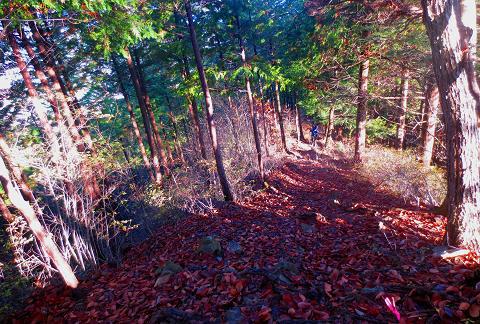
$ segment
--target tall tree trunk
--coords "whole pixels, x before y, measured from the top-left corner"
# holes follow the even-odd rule
[[[169,111],[168,110],[168,115],[173,127],[174,132],[173,133],[173,137],[175,149],[177,155],[180,159],[182,164],[186,164],[184,163],[186,162],[184,157],[182,148],[179,141],[179,134],[177,122],[170,102],[169,97],[168,95],[165,95],[165,97]]]
[[[112,56],[112,61],[114,69],[116,73],[120,89],[125,101],[129,115],[129,116],[139,148],[141,156],[147,171],[152,181],[155,182],[156,180],[155,176],[152,171],[152,168],[149,160],[147,154],[143,141],[141,133],[136,120],[133,108],[131,105],[128,93],[122,81],[120,72],[118,64],[114,56]]]
[[[78,281],[72,269],[60,252],[52,239],[52,235],[46,231],[46,230],[38,219],[34,209],[27,200],[25,200],[17,186],[15,186],[11,179],[10,173],[4,161],[4,157],[0,155],[0,181],[4,190],[10,201],[23,217],[40,245],[42,250],[52,261],[64,281],[69,287],[76,288],[78,285]]]
[[[184,1],[187,16],[191,42],[195,57],[196,64],[206,104],[207,121],[212,143],[212,146],[215,158],[217,170],[223,193],[224,197],[226,201],[233,201],[233,195],[231,191],[229,183],[227,179],[220,147],[218,145],[216,128],[213,115],[214,111],[213,103],[210,94],[206,77],[204,71],[200,50],[198,45],[192,17],[191,6],[189,0]]]
[[[37,58],[35,53],[22,28],[19,28],[18,32],[21,37],[22,44],[28,55],[30,59],[30,62],[34,68],[35,74],[40,81],[43,89],[47,96],[47,100],[51,106],[54,112],[55,120],[60,126],[63,122],[55,95],[50,87],[47,77],[44,72]]]
[[[335,113],[335,108],[333,105],[330,109],[329,114],[329,118],[328,123],[325,134],[325,138],[324,147],[327,148],[328,146],[328,144],[332,137],[333,129],[334,131]]]
[[[365,152],[366,136],[367,108],[367,89],[368,85],[369,65],[369,59],[364,59],[361,63],[359,71],[359,83],[358,88],[357,109],[356,128],[355,149],[354,160],[358,162],[362,161]]]
[[[264,141],[265,153],[267,157],[269,156],[269,152],[268,137],[269,136],[267,128],[266,106],[265,103],[262,82],[258,73],[259,85],[260,97],[261,105],[262,117],[263,125]]]
[[[145,84],[145,80],[139,56],[136,50],[134,50],[134,54],[136,65],[136,69],[143,97],[148,114],[151,126],[153,131],[154,137],[157,147],[157,151],[159,154],[161,162],[165,170],[165,174],[169,174],[169,163],[164,149],[165,145],[160,133],[160,129],[156,120],[151,103],[151,101]]]
[[[277,116],[280,129],[281,140],[283,149],[286,153],[290,153],[287,146],[285,132],[283,120],[283,113],[280,99],[280,95],[278,82],[274,82],[275,95],[276,103],[275,107],[275,111]]]
[[[408,70],[402,71],[401,90],[401,95],[400,108],[398,116],[397,135],[397,141],[396,146],[397,150],[403,150],[405,134],[406,126],[406,116],[408,99],[409,85],[409,78],[410,78]]]
[[[26,64],[21,54],[19,46],[12,31],[8,26],[8,22],[2,21],[2,24],[12,50],[15,61],[19,69],[28,92],[29,99],[39,120],[42,131],[48,144],[52,146],[52,152],[54,159],[60,159],[60,148],[57,137],[53,130],[40,102],[40,100],[35,88]]]
[[[447,243],[453,245],[462,245],[480,253],[480,212],[479,208],[480,196],[480,132],[477,114],[480,110],[479,89],[476,78],[475,69],[477,37],[476,20],[476,5],[474,0],[455,1],[451,0],[422,0],[424,19],[432,50],[433,63],[434,71],[440,95],[440,103],[444,114],[446,130],[447,152],[448,190],[447,194],[448,204]]]
[[[51,67],[54,71],[55,76],[66,101],[71,109],[67,112],[65,112],[65,117],[71,120],[72,125],[76,126],[85,146],[87,147],[90,152],[94,152],[93,141],[90,132],[88,128],[86,119],[82,111],[71,82],[69,79],[64,67],[61,56],[55,44],[49,40],[47,33],[35,23],[32,20],[29,24],[33,37],[36,42],[43,59],[46,65]],[[59,66],[57,66],[55,61],[59,61]],[[47,73],[52,77],[52,72]],[[65,81],[62,80],[62,76]]]
[[[146,134],[150,149],[153,167],[154,172],[155,176],[155,183],[160,186],[162,182],[162,178],[159,159],[157,153],[157,148],[155,144],[155,139],[151,128],[149,115],[143,96],[139,79],[131,56],[128,48],[126,47],[125,49],[127,65],[135,91],[138,101],[142,115],[144,125]]]
[[[198,110],[198,106],[195,98],[188,96],[187,99],[189,111],[192,118],[194,129],[198,139],[201,153],[202,159],[206,160],[207,158],[206,148],[203,133],[200,122]]]
[[[424,112],[422,116],[422,132],[421,136],[422,140],[422,163],[426,166],[430,166],[433,154],[433,149],[434,145],[437,115],[439,109],[440,103],[438,88],[435,84],[428,84],[425,94],[424,108]]]
[[[250,78],[247,76],[245,76],[245,80],[249,110],[250,117],[252,125],[257,156],[258,165],[260,177],[264,184],[265,178],[264,169],[260,139],[257,122],[257,114],[256,110],[254,106],[253,97],[251,89]],[[248,66],[247,64],[245,48],[241,34],[240,27],[240,20],[238,15],[236,15],[237,30],[239,43],[241,54],[241,60],[244,67],[247,68]]]

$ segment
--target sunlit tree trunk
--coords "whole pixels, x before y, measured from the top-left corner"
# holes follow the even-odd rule
[[[448,190],[447,195],[448,216],[447,233],[447,242],[452,245],[462,245],[480,253],[480,132],[478,121],[478,114],[480,110],[479,89],[475,73],[476,50],[477,40],[476,17],[476,4],[474,0],[455,1],[451,0],[422,0],[424,19],[432,50],[433,65],[440,96],[440,102],[445,120],[447,151]]]
[[[145,102],[143,98],[140,82],[131,56],[129,51],[127,47],[125,49],[127,65],[135,91],[138,101],[142,115],[145,130],[147,137],[148,142],[150,149],[153,167],[154,172],[155,176],[155,183],[160,186],[162,182],[161,168],[160,170],[160,163],[153,133],[150,124],[150,120]]]
[[[332,137],[333,129],[334,131],[335,115],[335,108],[333,105],[330,109],[329,114],[329,118],[325,133],[325,137],[324,146],[326,149],[328,146],[328,144]]]
[[[408,99],[409,85],[409,73],[406,69],[402,72],[401,89],[401,98],[398,117],[397,134],[397,141],[396,146],[397,150],[403,150],[404,142],[406,127],[406,116]]]
[[[268,158],[269,154],[269,150],[268,139],[269,134],[268,133],[267,124],[266,107],[264,98],[263,87],[259,74],[258,73],[259,87],[260,94],[261,108],[263,129],[265,153]]]
[[[169,173],[169,165],[165,151],[165,145],[160,133],[160,129],[156,120],[151,103],[150,97],[146,88],[144,75],[139,56],[134,49],[134,55],[136,64],[136,68],[138,79],[139,80],[143,98],[147,111],[152,128],[154,137],[156,143],[157,149],[161,162],[167,174]]]
[[[51,71],[47,70],[49,76],[55,84],[58,82],[59,88],[63,94],[63,98],[59,98],[57,94],[57,100],[61,100],[63,106],[63,101],[67,101],[67,106],[71,108],[67,112],[64,107],[64,117],[66,118],[70,128],[74,125],[82,139],[83,143],[91,153],[94,151],[93,142],[90,132],[88,128],[86,119],[82,111],[71,82],[69,79],[64,67],[61,56],[55,44],[49,40],[47,33],[35,23],[32,20],[29,24],[32,34],[46,67],[51,69]],[[59,66],[55,64],[57,60],[59,62]],[[62,80],[62,76],[65,81]],[[77,135],[71,135],[74,137]]]
[[[357,102],[356,132],[355,143],[355,149],[354,160],[358,162],[362,161],[363,157],[365,153],[366,135],[367,109],[367,90],[368,86],[369,66],[369,59],[364,59],[361,63],[359,71],[358,95]]]
[[[435,134],[438,110],[440,105],[438,87],[433,84],[429,84],[425,92],[424,108],[424,112],[422,118],[422,132],[421,136],[422,140],[422,162],[425,166],[429,166],[431,163],[435,138]]]
[[[168,115],[173,127],[174,132],[173,133],[173,138],[174,142],[175,150],[182,163],[185,164],[185,160],[183,152],[179,139],[180,138],[178,128],[177,122],[171,105],[170,100],[168,95],[165,95],[165,97],[169,111],[168,110]]]
[[[247,76],[245,76],[245,81],[247,94],[247,98],[249,110],[250,117],[252,125],[257,156],[258,165],[260,177],[263,183],[265,180],[264,168],[263,164],[262,151],[260,141],[260,137],[258,129],[257,120],[257,114],[256,110],[254,106],[253,97],[251,89],[250,78]],[[248,67],[246,57],[245,49],[240,29],[240,20],[238,15],[236,16],[237,30],[238,36],[240,49],[241,53],[241,60],[244,67],[246,68]]]
[[[130,102],[128,93],[122,81],[120,72],[118,64],[115,58],[112,55],[112,61],[114,69],[116,73],[120,90],[124,98],[129,116],[137,143],[139,147],[140,152],[143,162],[152,181],[155,182],[155,177],[152,171],[152,168],[149,160],[147,154],[143,141],[141,133],[136,120],[133,108]]]
[[[2,21],[2,24],[12,50],[15,61],[19,69],[28,92],[29,99],[39,120],[42,131],[49,145],[51,145],[53,158],[58,160],[60,157],[60,149],[58,139],[51,126],[47,116],[44,111],[39,98],[37,91],[36,91],[32,80],[26,64],[21,54],[20,48],[11,29],[10,29],[5,21]]]
[[[277,116],[280,129],[280,131],[282,146],[283,150],[287,153],[289,153],[288,147],[287,146],[285,132],[283,120],[283,114],[282,107],[280,99],[279,85],[278,82],[274,82],[275,96],[275,103],[276,103],[275,107],[275,111]]]
[[[190,2],[188,0],[184,2],[187,15],[190,37],[201,84],[205,99],[206,107],[207,121],[211,139],[213,151],[215,158],[217,170],[223,193],[224,197],[226,201],[233,201],[233,195],[230,188],[230,185],[227,179],[220,147],[218,144],[216,128],[213,114],[214,112],[214,108],[205,74],[200,51],[197,41],[195,30],[194,28]]]
[[[4,156],[0,156],[0,181],[5,192],[9,200],[12,204],[20,213],[27,223],[46,256],[50,258],[63,279],[68,286],[74,288],[78,287],[78,281],[71,267],[61,254],[53,240],[51,233],[48,233],[39,220],[34,209],[26,199],[22,195],[19,189],[13,182],[11,178],[10,173],[4,161]],[[5,153],[2,149],[0,153]]]

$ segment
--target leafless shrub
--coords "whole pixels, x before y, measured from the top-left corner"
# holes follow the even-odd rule
[[[426,168],[415,159],[415,154],[409,151],[401,152],[383,147],[372,146],[368,149],[363,163],[359,169],[360,174],[366,177],[376,186],[389,191],[402,198],[407,202],[419,205],[424,204],[430,206],[436,206],[440,205],[446,194],[446,180],[444,171],[436,167]]]

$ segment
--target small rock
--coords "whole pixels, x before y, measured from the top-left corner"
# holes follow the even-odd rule
[[[163,275],[159,277],[158,277],[154,285],[155,289],[156,288],[166,283],[170,280],[171,274],[165,274],[167,275]]]
[[[275,272],[284,271],[290,272],[290,273],[294,274],[298,274],[299,271],[297,266],[294,264],[290,262],[282,260],[283,261],[281,261],[275,265]]]
[[[231,253],[240,253],[242,252],[242,248],[240,244],[238,242],[234,241],[229,241],[227,244],[227,248],[225,249]]]
[[[220,242],[212,237],[208,236],[201,239],[199,248],[199,252],[201,252],[217,256],[219,256],[222,254],[222,250]]]
[[[225,315],[226,323],[229,324],[233,324],[242,323],[243,321],[243,315],[242,315],[240,307],[234,307],[226,311]]]
[[[303,223],[301,225],[302,230],[306,233],[310,233],[309,234],[316,232],[316,229],[314,225],[310,225]]]
[[[163,267],[159,267],[156,271],[156,275],[165,276],[163,275],[171,274],[175,274],[181,272],[183,269],[180,265],[176,263],[171,261],[167,261]]]

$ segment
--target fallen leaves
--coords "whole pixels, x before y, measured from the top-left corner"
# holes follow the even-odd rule
[[[89,293],[76,296],[71,290],[52,286],[36,292],[24,312],[17,317],[19,321],[82,322],[128,322],[134,319],[140,322],[154,319],[173,322],[204,321],[261,322],[299,320],[312,320],[346,322],[361,321],[394,322],[399,314],[408,321],[457,322],[467,318],[478,319],[480,315],[480,279],[474,270],[478,265],[478,256],[456,252],[446,260],[434,252],[434,246],[442,239],[445,220],[424,210],[415,209],[381,192],[376,192],[370,184],[361,182],[350,169],[303,161],[295,163],[289,162],[271,175],[269,181],[276,186],[255,195],[236,205],[228,205],[207,215],[194,215],[159,229],[161,234],[132,249],[119,267],[102,266],[79,286]],[[389,299],[391,311],[385,303]]]

